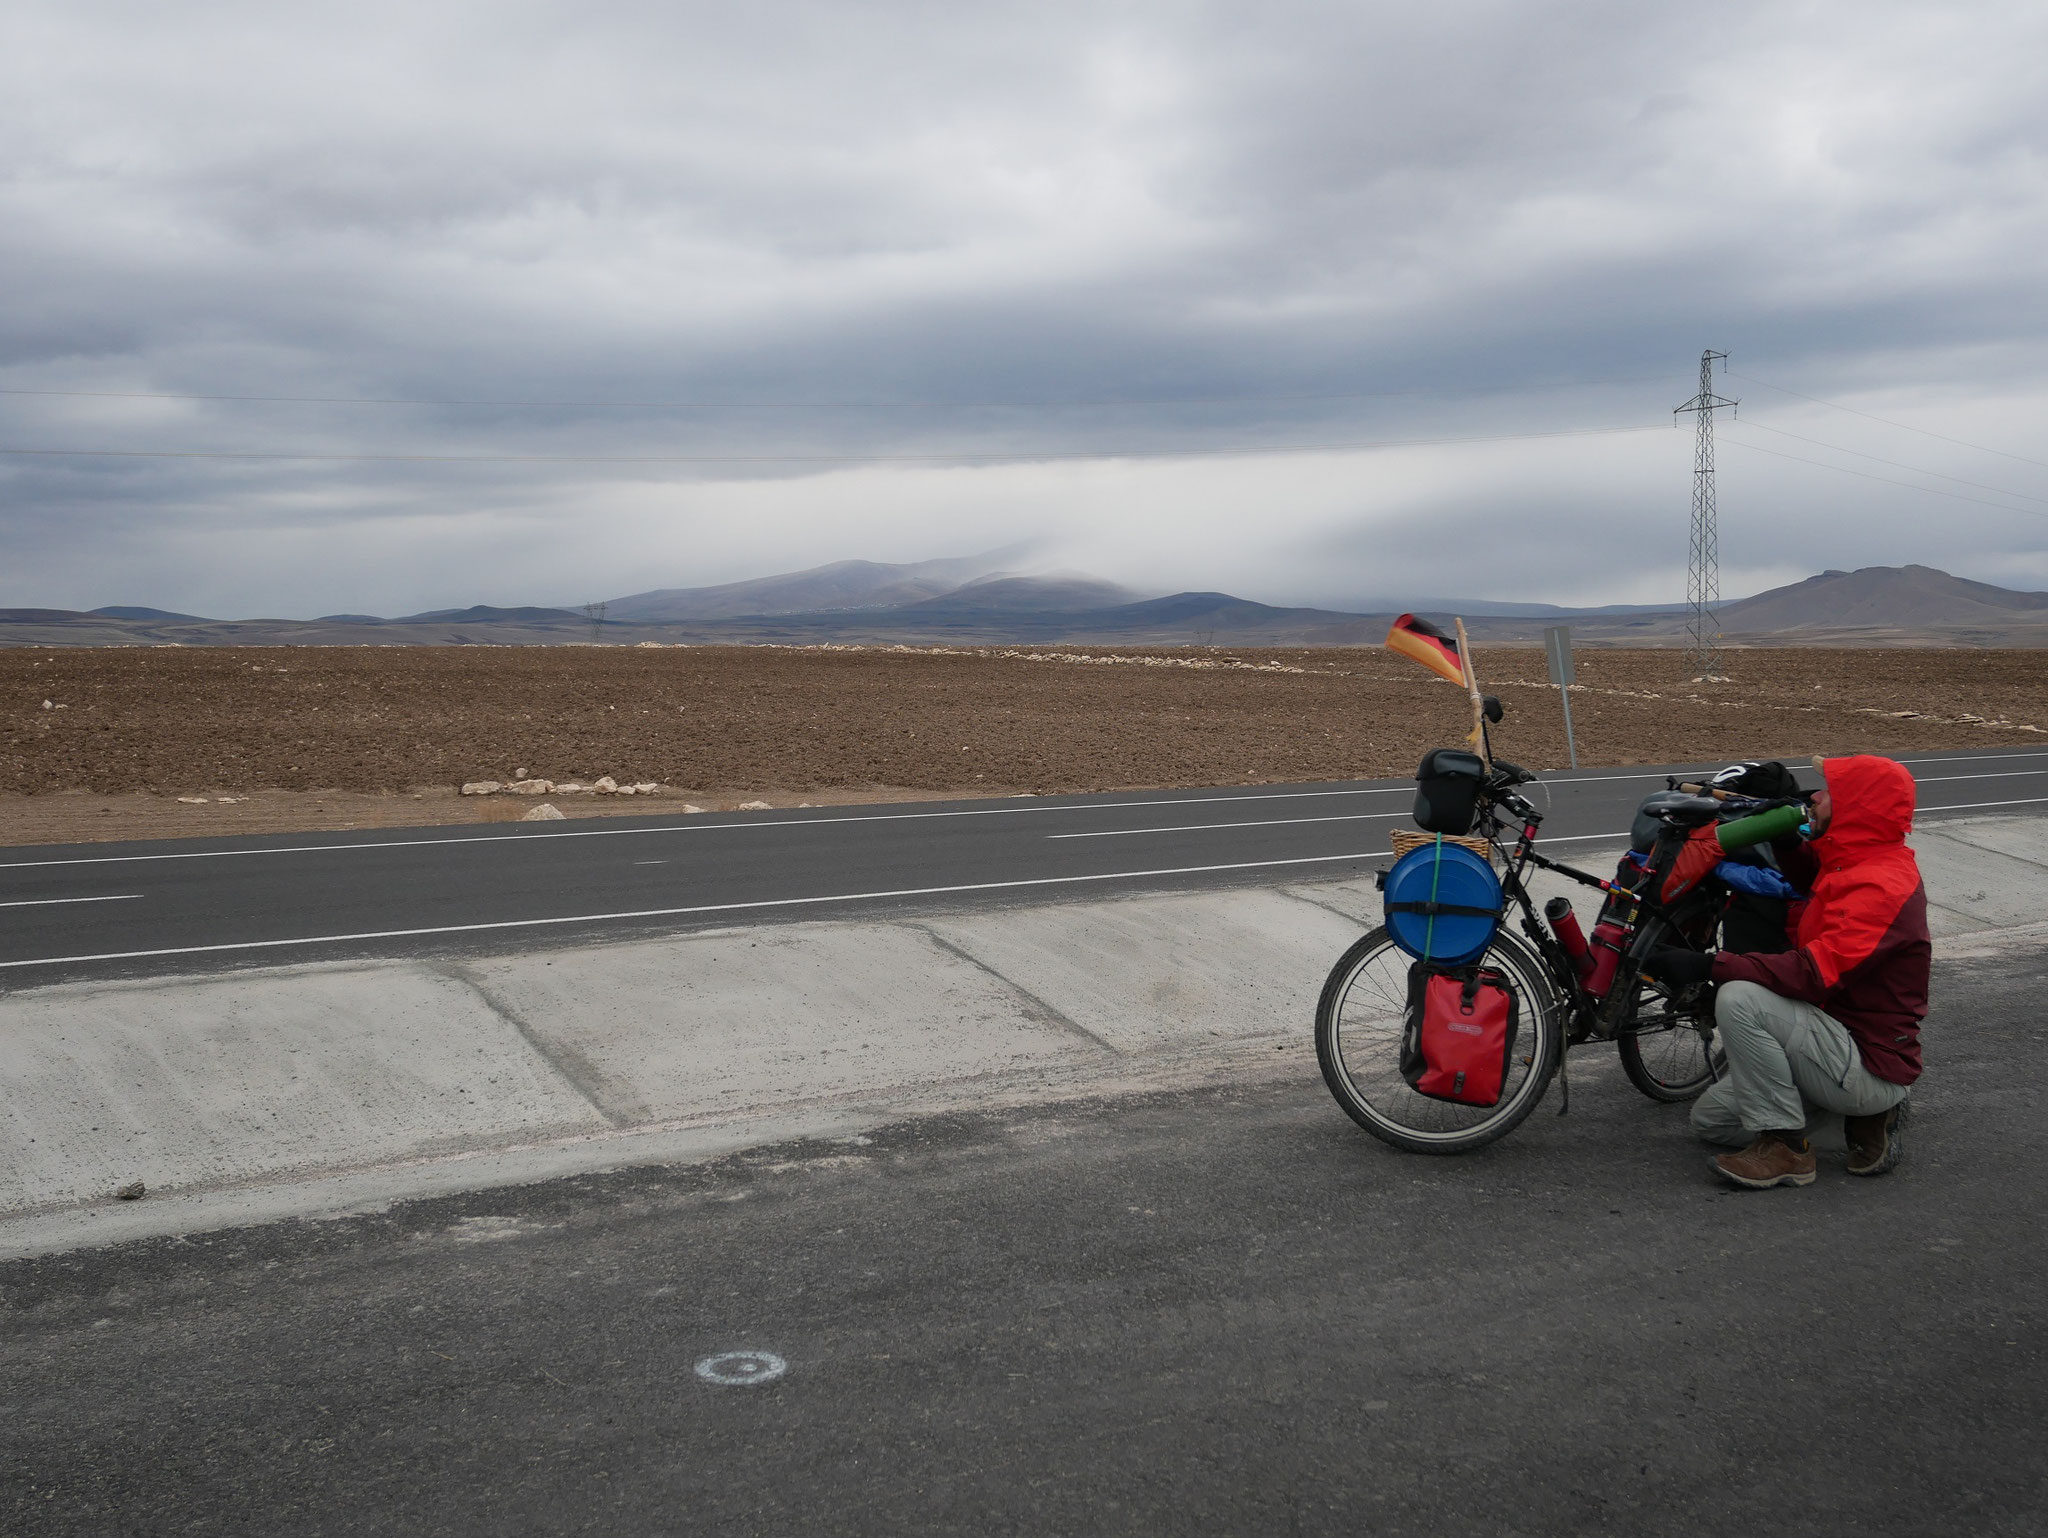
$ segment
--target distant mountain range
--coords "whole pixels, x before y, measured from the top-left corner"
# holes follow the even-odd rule
[[[864,561],[842,561],[804,571],[702,588],[660,589],[608,601],[607,619],[655,623],[702,622],[738,618],[898,607],[941,597],[999,572],[1003,551],[988,555],[896,565]]]
[[[1361,611],[1271,606],[1216,591],[1149,597],[1079,572],[1023,575],[1002,570],[996,554],[901,565],[854,561],[714,587],[655,590],[610,600],[598,620],[582,609],[544,607],[443,609],[395,618],[343,613],[309,621],[265,619],[221,621],[143,607],[115,606],[87,612],[41,609],[0,610],[0,645],[233,644],[374,644],[754,643],[1071,644],[1284,646],[1379,644],[1396,609],[1392,605]],[[1916,565],[1833,571],[1721,607],[1723,634],[1735,644],[2048,645],[2048,593],[2010,590]],[[1494,601],[1440,600],[1411,602],[1407,609],[1441,619],[1463,615],[1475,640],[1499,645],[1536,641],[1545,626],[1566,621],[1587,644],[1668,645],[1684,639],[1686,615],[1682,606],[1610,606],[1588,609]]]

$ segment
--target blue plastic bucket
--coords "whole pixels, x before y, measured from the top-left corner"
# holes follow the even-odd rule
[[[1385,924],[1396,945],[1415,958],[1447,966],[1462,966],[1478,959],[1494,938],[1503,912],[1503,889],[1488,860],[1461,846],[1446,843],[1422,846],[1401,857],[1389,871],[1384,884]]]

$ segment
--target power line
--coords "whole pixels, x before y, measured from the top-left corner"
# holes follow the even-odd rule
[[[1829,450],[1893,467],[2024,500],[2048,504],[2048,498],[2012,491],[2006,488],[1977,482],[1916,466],[1849,449],[1821,440],[1812,439],[1758,422],[1753,419],[1743,419],[1742,425],[1793,439]]]
[[[1915,432],[1952,444],[2047,469],[2048,461],[2041,461],[1889,419],[1836,402],[1804,394],[1767,381],[1729,371],[1732,377],[1740,378],[1797,398],[1843,411],[1898,429]]]
[[[1662,431],[1663,424],[1600,427],[1506,434],[1259,446],[1176,448],[1167,447],[1065,451],[942,452],[890,454],[524,455],[462,454],[376,454],[297,452],[142,450],[0,447],[0,456],[311,462],[615,464],[981,463],[1303,454],[1487,443]]]
[[[1120,397],[994,401],[579,401],[358,397],[0,388],[0,396],[224,402],[602,410],[866,410],[1005,409],[1266,403],[1283,404],[1425,396],[1450,397],[1500,394],[1499,389],[1451,391],[1420,388],[1393,391],[1155,397]],[[1635,378],[1574,381],[1542,388],[1588,388],[1612,385],[1662,382],[1662,375]]]
[[[2011,506],[1940,489],[1920,485],[1782,452],[1737,439],[1728,439],[1730,444],[1747,450],[1872,481],[1963,501],[2023,516],[2048,517],[2048,513]]]

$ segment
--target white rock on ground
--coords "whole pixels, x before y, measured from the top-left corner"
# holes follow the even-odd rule
[[[637,782],[631,788],[636,794],[647,795],[656,793],[660,788],[659,784],[654,782]]]
[[[208,804],[209,798],[194,796],[181,796],[176,799],[183,804]]]
[[[576,782],[556,783],[553,788],[556,793],[577,793],[582,792],[588,788]]]
[[[740,803],[737,809],[742,810],[768,810],[773,809],[770,803],[759,799]]]
[[[630,785],[616,787],[615,794],[623,796],[631,796],[637,794],[635,788]]]
[[[680,809],[682,813],[688,814],[697,813],[701,813],[704,809],[696,804],[685,802]]]
[[[609,794],[616,793],[619,787],[614,777],[607,775],[601,777],[594,782],[592,789],[596,792],[602,794]]]
[[[531,809],[521,817],[521,821],[565,820],[564,814],[552,805],[547,803],[543,803]]]
[[[504,788],[503,783],[495,780],[484,780],[464,783],[459,792],[465,796],[473,796],[488,795],[496,793]]]
[[[552,781],[539,778],[521,778],[504,787],[510,793],[524,795],[547,795],[555,789]]]

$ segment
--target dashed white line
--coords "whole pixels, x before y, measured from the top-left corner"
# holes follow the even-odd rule
[[[0,908],[13,908],[33,906],[132,900],[137,900],[145,894],[121,894],[117,895],[73,897],[0,901]]]
[[[1202,831],[1214,831],[1238,828],[1252,828],[1311,823],[1396,819],[1408,817],[1410,813],[1403,811],[1378,814],[1351,814],[1327,817],[1310,817],[1210,824],[1127,829],[1047,835],[1047,839],[1075,839]]]
[[[0,969],[247,951],[615,921],[769,909],[1110,881],[1369,860],[1385,857],[1385,851],[1366,852],[1137,871],[1027,879],[703,905],[293,938],[37,958],[0,962]]]

